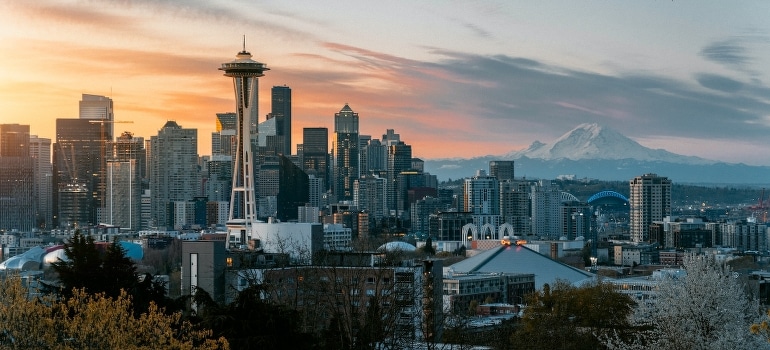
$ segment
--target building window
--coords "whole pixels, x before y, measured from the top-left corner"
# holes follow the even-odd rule
[[[227,257],[226,259],[226,263],[227,267],[232,267],[233,265],[233,261],[232,257]]]

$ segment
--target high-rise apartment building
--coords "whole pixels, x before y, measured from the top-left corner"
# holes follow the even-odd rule
[[[366,175],[361,177],[354,182],[354,195],[353,204],[362,211],[368,212],[370,218],[379,220],[387,215],[386,190],[386,179],[371,175]]]
[[[291,101],[291,89],[285,85],[283,86],[273,86],[271,90],[271,117],[276,119],[276,134],[279,143],[278,152],[288,157],[292,154],[292,136],[291,132],[292,128]]]
[[[35,227],[50,229],[52,225],[53,214],[52,209],[53,190],[52,189],[53,173],[51,159],[51,139],[45,138],[41,138],[35,135],[31,135],[29,140],[30,150],[30,156],[34,159],[35,165],[34,173],[35,179],[34,184],[37,203],[35,222]]]
[[[531,222],[530,218],[531,204],[530,196],[531,182],[527,181],[517,181],[500,181],[500,206],[502,221],[513,226],[513,231],[520,236],[529,235],[531,231]]]
[[[100,222],[120,227],[120,229],[132,231],[136,232],[143,229],[140,221],[141,215],[141,205],[142,183],[137,159],[128,159],[120,160],[115,159],[107,161],[105,209],[101,216]]]
[[[654,173],[650,173],[635,177],[629,181],[630,189],[629,203],[630,209],[629,215],[631,240],[635,242],[644,242],[648,240],[649,235],[649,226],[655,221],[662,221],[664,217],[671,215],[671,181],[666,177],[661,177]]]
[[[333,145],[334,165],[334,182],[333,192],[339,201],[349,201],[353,199],[353,183],[359,176],[359,115],[352,110],[347,103],[334,117],[334,122],[335,128]]]
[[[464,200],[463,211],[472,213],[474,222],[477,227],[481,227],[484,225],[489,224],[495,227],[499,226],[500,222],[499,182],[496,178],[489,176],[482,170],[478,170],[474,177],[465,179],[463,188]]]
[[[561,200],[562,192],[549,181],[540,180],[531,187],[531,224],[532,234],[545,238],[556,239],[562,234],[562,221]]]
[[[225,155],[212,155],[210,160],[205,163],[207,177],[204,186],[204,194],[211,202],[229,202],[231,191],[231,186],[233,167],[232,157]]]
[[[169,212],[173,202],[191,201],[199,194],[200,184],[200,175],[198,169],[197,138],[197,129],[184,129],[174,121],[168,121],[158,133],[159,134],[150,138],[150,159],[149,163],[150,175],[150,187],[152,199],[152,215],[155,226],[161,229],[170,228],[174,223],[170,221]]]
[[[29,125],[9,124],[0,124],[0,230],[10,230],[29,231],[35,227],[36,202],[35,181],[35,160],[30,154]]]

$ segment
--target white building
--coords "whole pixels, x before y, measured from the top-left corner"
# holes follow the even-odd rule
[[[323,249],[324,243],[324,229],[321,224],[309,223],[297,223],[291,222],[287,223],[270,220],[267,222],[256,222],[251,224],[252,231],[251,236],[246,238],[256,240],[255,248],[261,249],[266,253],[273,253],[288,254],[294,263],[305,264],[310,264],[314,253]],[[231,232],[229,238],[230,245],[246,245],[248,242],[241,242],[241,238],[238,234]]]
[[[342,224],[323,224],[324,236],[324,249],[332,251],[347,251],[351,250],[352,236],[352,229],[344,227]]]

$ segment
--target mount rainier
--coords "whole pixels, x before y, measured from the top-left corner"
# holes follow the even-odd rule
[[[651,173],[669,177],[672,181],[688,183],[753,184],[767,183],[770,178],[770,167],[719,162],[698,157],[680,155],[661,149],[653,149],[645,147],[633,140],[611,129],[595,124],[581,124],[549,144],[535,141],[526,149],[498,156],[487,156],[468,159],[445,159],[425,160],[425,171],[438,176],[439,180],[455,179],[473,176],[478,169],[488,170],[488,161],[493,160],[515,160],[515,177],[523,178],[553,179],[561,175],[573,175],[577,178],[589,178],[610,181],[625,181],[642,174]]]

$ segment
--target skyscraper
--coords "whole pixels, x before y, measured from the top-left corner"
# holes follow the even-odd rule
[[[324,127],[311,127],[309,128],[303,128],[303,147],[302,158],[303,170],[308,174],[313,175],[319,179],[322,186],[321,191],[324,193],[329,186],[330,175],[329,177],[329,164],[328,129]]]
[[[198,169],[197,138],[197,129],[184,129],[174,121],[168,121],[158,133],[159,134],[150,138],[150,160],[149,164],[152,213],[154,224],[161,229],[170,228],[173,224],[169,215],[169,211],[174,202],[185,201],[191,201],[199,194],[200,184],[200,175]]]
[[[264,76],[263,72],[270,69],[264,64],[251,59],[252,55],[245,49],[245,38],[243,50],[236,55],[236,59],[227,63],[223,63],[219,69],[225,72],[225,76],[233,78],[236,108],[236,146],[236,151],[234,157],[234,166],[229,216],[227,225],[229,233],[236,233],[242,242],[251,237],[251,225],[256,219],[256,205],[254,187],[254,178],[255,168],[253,164],[254,160],[251,145],[251,135],[256,132],[256,123],[258,115],[258,87],[259,77]]]
[[[37,227],[50,229],[52,226],[52,203],[53,193],[52,186],[53,176],[51,158],[51,139],[45,138],[41,138],[35,135],[31,135],[29,143],[30,145],[30,156],[35,160],[35,181],[34,183],[37,203],[35,225]]]
[[[387,197],[388,209],[396,212],[399,217],[407,207],[404,207],[406,201],[403,200],[399,202],[399,198],[406,199],[406,193],[404,193],[408,188],[403,188],[404,192],[399,192],[399,185],[398,180],[401,173],[411,168],[412,152],[411,146],[401,141],[390,143],[387,149]]]
[[[501,182],[515,179],[514,178],[514,161],[507,161],[495,160],[489,162],[489,175],[495,177]]]
[[[541,180],[531,187],[531,226],[532,234],[542,237],[558,238],[562,231],[561,223],[563,213],[561,209],[561,191],[549,181]]]
[[[530,234],[531,228],[530,216],[531,206],[530,193],[531,183],[523,180],[517,181],[500,181],[500,187],[501,215],[504,222],[513,226],[513,229],[516,234],[522,236]]]
[[[34,226],[36,203],[34,171],[35,160],[30,156],[29,143],[29,125],[9,124],[0,124],[0,230],[11,230],[30,231]]]
[[[278,152],[288,157],[292,154],[292,142],[291,133],[292,129],[291,100],[291,89],[285,85],[283,86],[273,86],[271,92],[271,101],[272,103],[271,116],[276,119],[276,136],[278,136],[280,144]]]
[[[141,230],[140,215],[142,186],[137,159],[130,159],[120,160],[114,159],[107,161],[106,167],[106,183],[105,210],[102,214],[101,222],[120,227],[122,229],[137,231]]]
[[[97,95],[82,94],[82,98],[79,102],[79,119],[97,120],[101,119],[109,121],[104,127],[107,140],[112,140],[114,133],[114,126],[110,122],[114,121],[113,102],[109,97]]]
[[[346,104],[342,108],[334,117],[335,130],[333,143],[334,165],[334,193],[339,201],[349,201],[353,199],[353,183],[359,176],[359,141],[358,137],[359,133],[359,116]]]
[[[124,132],[116,138],[113,147],[112,158],[117,161],[128,161],[135,160],[137,169],[136,174],[140,180],[145,179],[146,181],[147,171],[147,158],[145,146],[145,141],[143,137],[137,137],[130,132]]]
[[[630,211],[630,234],[632,242],[644,242],[648,240],[649,234],[649,226],[655,221],[662,221],[664,217],[671,215],[671,181],[666,177],[661,177],[654,173],[650,173],[635,177],[629,181],[630,189],[630,195],[629,199]]]
[[[54,198],[53,203],[54,224],[63,228],[88,225],[97,223],[98,189],[101,180],[99,176],[101,172],[102,150],[103,144],[101,136],[101,125],[92,123],[87,119],[56,119],[56,142],[53,147],[53,188]],[[66,215],[62,212],[66,206]]]

